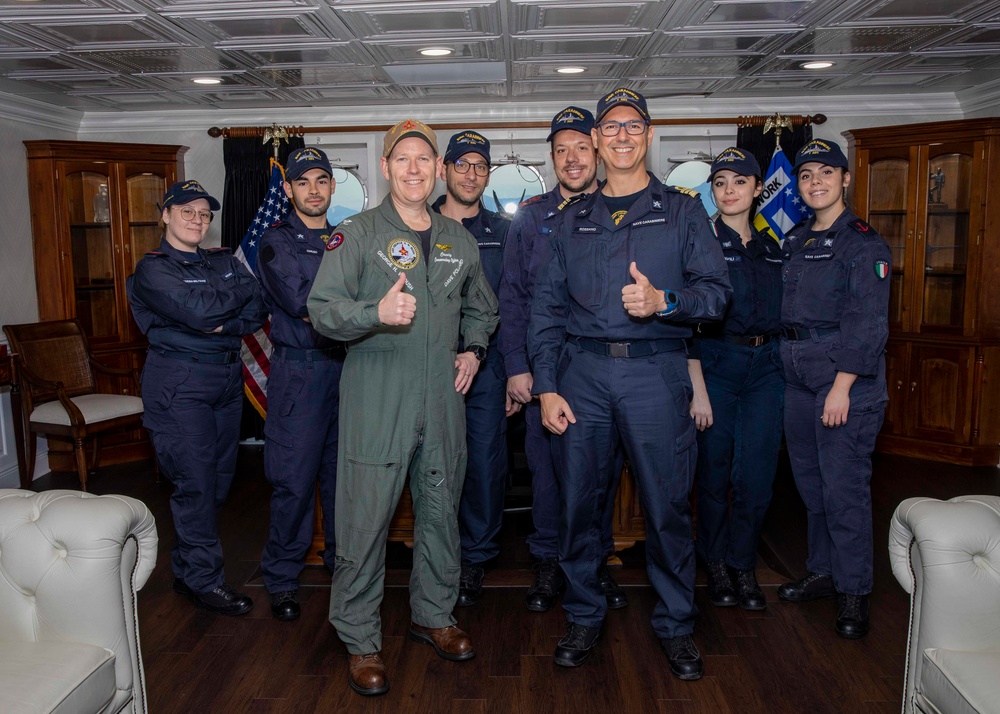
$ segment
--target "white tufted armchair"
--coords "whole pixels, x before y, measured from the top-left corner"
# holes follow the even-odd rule
[[[1000,496],[962,496],[946,501],[924,498],[909,498],[899,505],[891,521],[889,551],[894,576],[912,597],[903,714],[952,714],[1000,712]]]
[[[127,497],[58,490],[38,492],[0,488],[0,712],[22,714],[77,714],[146,713],[147,709],[136,612],[136,593],[145,583],[154,567],[158,542],[154,519],[143,502]]]

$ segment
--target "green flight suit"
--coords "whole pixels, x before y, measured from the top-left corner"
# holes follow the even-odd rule
[[[457,515],[466,465],[465,407],[463,395],[455,391],[455,362],[460,334],[466,347],[486,346],[498,322],[497,300],[482,271],[476,240],[458,223],[428,209],[432,226],[429,257],[422,254],[420,237],[399,216],[389,196],[380,205],[343,221],[331,237],[307,303],[312,326],[321,334],[349,343],[341,380],[338,470],[335,512],[336,559],[329,618],[351,655],[382,650],[380,606],[383,597],[386,541],[389,524],[408,474],[415,518],[413,566],[410,582],[411,619],[417,624],[434,628],[452,626],[460,573],[460,543]],[[402,272],[406,272],[406,290],[416,298],[416,315],[407,326],[383,326],[378,317],[378,304]]]

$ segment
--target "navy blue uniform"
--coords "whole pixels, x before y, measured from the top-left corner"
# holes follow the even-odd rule
[[[465,397],[466,427],[468,459],[458,516],[461,542],[461,560],[464,565],[479,565],[499,555],[499,546],[494,540],[501,527],[508,466],[506,438],[505,389],[505,376],[503,360],[497,346],[497,332],[490,339],[486,357]],[[476,238],[484,274],[494,292],[498,292],[503,266],[503,251],[511,221],[500,214],[486,209],[480,204],[480,211],[474,218],[461,220],[462,225]],[[442,195],[431,207],[439,213],[446,197]]]
[[[707,561],[723,561],[736,570],[754,569],[759,532],[770,501],[780,446],[784,384],[780,369],[779,334],[780,330],[782,250],[769,235],[754,231],[745,247],[739,235],[719,217],[714,224],[729,272],[733,293],[722,322],[703,325],[693,342],[692,357],[700,360],[713,416],[713,425],[698,433],[697,490],[697,552]]]
[[[151,343],[142,376],[144,424],[150,434],[160,467],[175,487],[171,500],[177,543],[172,552],[173,572],[195,593],[206,593],[224,584],[223,557],[216,524],[216,511],[225,500],[234,475],[243,390],[239,353],[242,335],[256,331],[267,317],[257,281],[227,249],[179,251],[163,240],[158,250],[141,258],[126,285],[135,321]]]
[[[550,236],[559,219],[560,211],[583,197],[564,198],[557,188],[521,203],[515,215],[504,252],[503,274],[498,294],[500,317],[498,344],[507,375],[516,375],[530,372],[527,341],[531,305],[539,259],[547,253]],[[525,454],[532,477],[532,515],[535,532],[528,536],[527,544],[532,555],[539,559],[554,559],[558,557],[559,488],[554,468],[551,434],[542,424],[538,400],[531,400],[524,408],[526,426],[525,437]],[[603,540],[606,552],[613,552],[612,523],[614,504],[611,498],[604,521]],[[615,482],[611,491],[618,489]]]
[[[596,573],[605,553],[601,533],[619,438],[633,467],[639,488],[647,527],[647,572],[659,599],[651,619],[658,638],[675,638],[693,631],[695,567],[689,500],[696,458],[695,425],[688,412],[692,394],[683,341],[692,334],[685,322],[721,319],[731,289],[724,259],[700,200],[665,186],[650,173],[649,183],[616,226],[600,193],[568,208],[553,235],[550,256],[540,262],[528,338],[536,394],[556,392],[567,401],[577,420],[555,438],[562,510],[559,527],[559,559],[568,583],[563,605],[571,622],[588,627],[601,626],[608,606]],[[655,288],[674,290],[679,302],[669,317],[632,318],[622,305],[621,287],[633,282],[628,267],[633,260]]]
[[[339,396],[339,382],[345,352],[342,344],[318,334],[308,321],[306,302],[332,230],[307,228],[293,210],[286,219],[270,227],[261,237],[256,270],[262,286],[264,301],[271,314],[270,338],[273,348],[268,386],[268,413],[265,425],[265,474],[274,488],[271,500],[269,536],[262,555],[262,576],[269,592],[274,593],[298,589],[298,579],[312,540],[315,491],[318,482],[324,523],[325,548],[322,558],[332,573],[335,559],[334,517],[337,463]]]
[[[887,403],[884,351],[888,335],[888,306],[892,255],[884,239],[863,221],[846,209],[828,230],[813,232],[809,221],[794,227],[787,236],[784,248],[790,253],[783,273],[784,287],[781,316],[783,335],[781,349],[785,378],[785,435],[795,481],[808,513],[808,571],[832,577],[836,591],[850,595],[867,595],[872,589],[873,546],[870,487],[871,457]],[[829,429],[821,423],[825,400],[839,371],[858,375],[850,390],[850,406],[846,425]]]

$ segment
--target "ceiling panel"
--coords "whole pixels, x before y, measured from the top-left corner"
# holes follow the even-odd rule
[[[661,96],[690,93],[722,98],[750,93],[907,93],[952,91],[1000,81],[1000,0],[460,0],[0,0],[0,90],[57,104],[127,111],[170,105],[230,108],[271,105],[276,101],[306,106],[543,99],[573,102],[604,93],[620,83]],[[804,59],[832,59],[834,68],[817,72],[801,69]],[[418,50],[437,45],[453,50],[448,58],[424,58]],[[205,88],[190,83],[198,75],[216,76],[221,85]],[[581,75],[558,75],[556,69],[569,65],[584,68]]]

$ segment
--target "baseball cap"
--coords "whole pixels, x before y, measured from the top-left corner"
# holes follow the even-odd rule
[[[753,154],[736,147],[730,147],[725,149],[716,156],[711,166],[710,177],[714,177],[716,173],[722,170],[729,170],[741,176],[761,176],[761,169]]]
[[[411,119],[406,119],[394,125],[385,135],[382,155],[385,159],[390,155],[394,147],[402,140],[409,137],[419,137],[425,140],[432,148],[435,156],[439,153],[435,134],[433,130],[425,124],[417,120]]]
[[[309,170],[318,168],[324,170],[332,177],[332,167],[326,154],[322,150],[311,147],[297,149],[291,153],[287,160],[285,168],[285,177],[288,182],[298,179]]]
[[[621,104],[625,104],[632,107],[639,113],[641,117],[647,121],[651,120],[648,110],[646,100],[642,95],[629,89],[623,87],[619,87],[599,100],[597,105],[596,120],[598,122],[613,108]]]
[[[198,199],[204,199],[208,201],[210,210],[219,210],[221,206],[220,202],[209,194],[196,179],[176,182],[170,186],[164,195],[161,204],[157,207],[162,209],[175,205],[183,205]]]
[[[589,137],[594,126],[595,122],[593,114],[589,111],[575,106],[569,106],[564,109],[554,116],[552,120],[550,133],[545,140],[551,142],[555,134],[564,129],[570,129],[585,134]]]
[[[847,158],[838,144],[819,139],[814,139],[803,146],[796,155],[794,170],[796,174],[803,163],[816,162],[833,167],[849,168]]]
[[[466,154],[472,152],[477,153],[485,159],[487,163],[491,163],[490,152],[490,141],[476,131],[465,131],[453,135],[449,141],[444,158],[445,163],[452,162]]]

